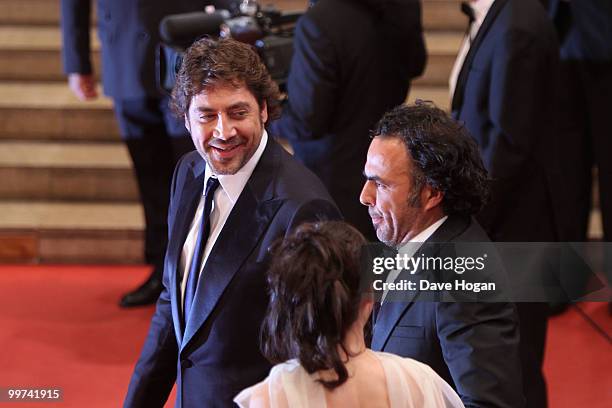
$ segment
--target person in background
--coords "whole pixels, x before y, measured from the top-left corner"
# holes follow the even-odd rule
[[[98,0],[96,4],[98,37],[101,43],[103,88],[106,95],[112,98],[115,113],[121,136],[129,152],[133,165],[145,218],[144,259],[153,269],[148,279],[139,287],[123,296],[119,303],[123,308],[155,303],[162,289],[163,260],[167,245],[168,234],[167,223],[170,183],[175,165],[180,157],[194,148],[182,120],[177,120],[172,114],[168,105],[169,98],[161,94],[157,87],[155,52],[159,42],[159,23],[165,15],[203,10],[207,4],[213,4],[220,8],[228,8],[233,1],[227,0],[206,1],[200,0],[146,0]],[[68,77],[69,88],[78,98],[85,101],[97,98],[96,80],[92,62],[90,35],[92,0],[61,0],[62,51],[64,70]]]
[[[609,110],[608,106],[612,95],[612,2],[605,0],[549,0],[549,9],[559,37],[562,72],[561,101],[556,119],[561,122],[560,129],[565,138],[564,151],[566,164],[564,173],[566,200],[575,206],[572,210],[572,223],[574,227],[567,235],[566,241],[583,241],[587,239],[588,220],[591,211],[592,167],[597,166],[599,195],[604,237],[605,242],[612,240],[612,163],[609,159],[612,149],[612,127],[608,119]]]
[[[450,80],[453,118],[463,123],[478,144],[483,161],[492,179],[491,198],[476,217],[493,242],[555,242],[560,240],[563,224],[575,217],[568,210],[568,203],[561,168],[569,165],[561,161],[560,150],[564,142],[557,128],[558,123],[557,112],[560,67],[557,37],[553,26],[539,0],[472,0],[462,8],[468,15],[470,25],[452,72]],[[544,357],[548,312],[547,302],[535,303],[517,303],[521,326],[521,362],[528,407],[542,408],[547,406],[546,384],[542,368]],[[533,265],[533,274],[540,274],[545,265]]]
[[[373,301],[372,292],[363,292],[360,273],[360,254],[366,240],[356,229],[343,222],[304,223],[290,236],[273,246],[271,266],[268,275],[271,301],[264,321],[262,350],[271,362],[276,363],[266,380],[241,392],[234,400],[241,408],[270,407],[278,408],[299,407],[398,407],[410,408],[463,407],[461,400],[448,384],[429,367],[414,360],[367,349],[364,338],[364,328],[371,315]]]
[[[288,98],[279,121],[271,123],[270,132],[273,137],[280,137],[289,141],[296,157],[321,179],[338,205],[345,219],[360,230],[369,239],[375,238],[367,212],[358,202],[362,181],[361,173],[369,142],[369,131],[384,112],[405,101],[413,78],[422,74],[425,65],[426,55],[422,30],[420,0],[320,0],[299,19],[295,32],[294,51],[287,83]]]
[[[563,170],[565,201],[569,204],[567,222],[561,236],[564,241],[576,242],[588,240],[587,233],[592,206],[593,166],[597,168],[599,207],[603,229],[603,241],[612,242],[612,162],[609,158],[612,153],[612,125],[609,120],[609,107],[612,94],[612,2],[605,0],[548,0],[549,13],[556,27],[560,43],[561,71],[562,79],[559,88],[560,97],[559,110],[556,119],[559,123],[559,132],[564,141],[560,144],[564,165]],[[608,282],[612,284],[612,260],[608,255],[605,260]],[[561,312],[568,305],[556,303],[553,312]],[[608,311],[612,316],[612,301]]]

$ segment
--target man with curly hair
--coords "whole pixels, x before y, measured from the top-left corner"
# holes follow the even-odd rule
[[[378,240],[413,257],[440,257],[444,250],[436,243],[487,243],[489,238],[472,216],[481,209],[487,198],[489,180],[475,142],[463,127],[441,110],[423,102],[417,102],[417,106],[400,106],[385,114],[376,126],[364,170],[366,181],[361,194],[361,203],[367,206]],[[506,302],[448,302],[434,301],[424,293],[416,292],[413,299],[383,297],[380,309],[375,314],[371,349],[413,358],[429,365],[456,390],[466,407],[524,407],[519,356],[519,339],[518,320],[514,305]],[[387,277],[387,282],[398,282],[406,276],[404,271]]]
[[[101,72],[104,94],[112,99],[115,118],[123,141],[130,156],[144,217],[144,262],[152,267],[151,274],[142,284],[122,296],[119,302],[120,306],[126,308],[154,304],[162,289],[163,260],[167,247],[167,222],[170,184],[173,170],[179,158],[193,149],[193,145],[181,121],[174,118],[168,107],[168,97],[159,92],[156,79],[156,51],[160,41],[159,24],[166,15],[200,11],[208,4],[221,8],[230,8],[234,0],[181,0],[167,1],[117,0],[61,0],[62,55],[64,68],[70,90],[81,101],[91,101],[98,97],[94,67],[90,33],[94,20],[101,47]],[[94,9],[96,16],[92,18]]]
[[[169,212],[169,245],[165,260],[163,287],[141,356],[135,368],[125,402],[126,407],[163,407],[175,380],[177,387],[177,407],[228,407],[239,391],[265,378],[271,366],[259,351],[259,329],[268,303],[264,274],[267,264],[268,247],[302,222],[339,218],[339,212],[321,182],[266,134],[264,123],[278,115],[278,89],[254,50],[248,45],[231,40],[202,39],[193,44],[186,53],[173,92],[173,109],[184,121],[197,150],[184,156],[178,164],[173,179]]]

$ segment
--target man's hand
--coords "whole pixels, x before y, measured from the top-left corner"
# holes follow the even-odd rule
[[[92,100],[97,98],[98,94],[96,90],[96,83],[94,77],[90,74],[70,73],[68,76],[68,81],[69,87],[76,97],[83,101],[88,100]]]

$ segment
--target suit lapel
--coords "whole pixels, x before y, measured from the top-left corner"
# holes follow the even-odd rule
[[[408,271],[404,270],[398,276],[395,281],[398,282],[402,280],[413,281],[417,283],[416,290],[410,292],[406,295],[402,295],[401,300],[390,298],[383,303],[379,311],[379,316],[374,326],[374,333],[371,347],[375,350],[383,350],[387,343],[391,333],[401,318],[412,305],[420,293],[420,290],[418,285],[419,277],[421,271],[419,270],[412,274]],[[422,254],[427,257],[435,255],[439,248],[438,246],[433,244],[428,240],[422,247],[417,250],[413,256],[418,258]]]
[[[414,303],[420,292],[418,285],[420,270],[411,275],[408,271],[403,271],[396,280],[397,281],[404,279],[409,280],[413,280],[417,282],[417,290],[413,291],[405,298],[401,301],[396,301],[390,300],[383,303],[379,311],[377,321],[375,322],[372,343],[373,350],[383,350],[387,343],[393,330],[401,318]],[[469,223],[464,218],[460,217],[449,216],[449,218],[442,224],[413,256],[416,257],[424,256],[425,258],[437,256],[442,246],[437,243],[445,243],[451,241],[458,235],[468,227]]]
[[[471,44],[459,74],[454,94],[452,97],[451,111],[454,112],[458,110],[463,104],[464,92],[468,75],[475,56],[486,35],[500,12],[509,0],[496,0],[492,5],[487,14],[476,36]]]
[[[172,271],[170,275],[171,293],[171,304],[175,333],[179,343],[182,341],[182,329],[183,325],[181,307],[181,302],[182,298],[180,290],[180,285],[182,280],[183,272],[180,268],[180,263],[182,249],[202,194],[203,194],[205,161],[201,160],[195,163],[192,163],[192,167],[186,175],[184,186],[181,191],[181,196],[179,202],[181,206],[176,212],[176,218],[173,225],[168,246],[168,257]]]
[[[208,257],[198,284],[190,317],[186,326],[181,348],[182,351],[208,318],[224,292],[232,280],[259,242],[262,236],[283,201],[273,199],[271,186],[275,179],[274,163],[276,146],[274,141],[270,139],[261,159],[231,212],[225,224]]]

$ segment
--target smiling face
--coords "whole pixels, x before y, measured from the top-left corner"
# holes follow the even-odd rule
[[[414,180],[414,164],[400,138],[396,137],[375,137],[370,145],[364,170],[366,181],[361,193],[360,200],[367,207],[379,240],[389,246],[397,247],[411,239],[440,217],[440,210],[441,195],[426,185],[416,191]]]
[[[263,132],[263,127],[268,117],[265,102],[261,108],[252,94],[244,85],[237,87],[227,84],[206,88],[199,93],[192,97],[188,111],[185,117],[185,124],[190,133],[197,150],[206,161],[215,174],[236,174],[253,155],[259,145]]]

